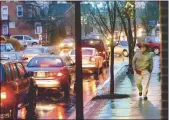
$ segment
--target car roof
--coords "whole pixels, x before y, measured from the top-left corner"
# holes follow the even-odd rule
[[[46,55],[39,55],[32,58],[42,58],[46,57],[53,58],[63,58],[61,56],[53,55],[48,55],[44,54]]]

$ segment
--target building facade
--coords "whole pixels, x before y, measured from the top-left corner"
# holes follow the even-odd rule
[[[24,12],[26,8],[23,6],[27,3],[24,1],[2,1],[1,4],[1,29],[2,33],[0,34],[9,36],[12,35],[27,35],[31,36],[35,38],[39,38],[39,35],[42,34],[44,29],[42,29],[42,26],[40,21],[35,21],[31,24],[34,24],[31,26],[25,22],[23,18],[24,16]],[[45,35],[42,36],[45,38]]]

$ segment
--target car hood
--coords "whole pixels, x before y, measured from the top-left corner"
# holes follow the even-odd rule
[[[64,68],[62,67],[49,67],[51,68],[47,67],[42,67],[44,68],[36,67],[28,67],[26,66],[27,73],[28,72],[34,72],[43,71],[50,72],[55,71],[56,72],[62,69]]]

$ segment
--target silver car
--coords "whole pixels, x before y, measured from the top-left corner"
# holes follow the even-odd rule
[[[32,58],[39,55],[48,54],[52,54],[49,49],[48,47],[40,46],[38,47],[30,47],[26,48],[23,52],[23,58],[25,61],[24,60],[24,65],[28,63]]]
[[[114,54],[118,54],[122,55],[126,57],[129,55],[128,44],[128,42],[123,40],[121,41],[119,41],[119,42],[115,48],[114,49]],[[136,46],[134,50],[135,51],[139,50],[140,49]]]
[[[23,46],[34,45],[39,45],[40,43],[39,39],[36,39],[28,35],[11,35],[10,38],[14,38],[18,40],[19,40],[19,41]]]

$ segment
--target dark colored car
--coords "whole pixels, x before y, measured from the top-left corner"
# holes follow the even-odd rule
[[[31,59],[27,65],[26,67],[27,73],[28,71],[31,75],[32,74],[34,80],[36,81],[38,88],[48,89],[52,90],[63,91],[64,93],[64,97],[70,96],[69,95],[69,91],[71,82],[71,76],[69,70],[64,61],[61,57],[53,55],[40,55],[42,56],[37,56]],[[71,64],[70,65],[71,67]]]
[[[99,55],[103,57],[104,61],[104,65],[108,65],[109,63],[109,54],[108,49],[104,41],[105,40],[99,39],[82,39],[82,47],[87,47],[96,48],[96,49],[99,53]]]
[[[30,78],[21,62],[9,62],[1,61],[0,64],[0,75],[1,93],[1,103],[0,108],[1,106],[1,112],[0,110],[1,117],[5,117],[4,118],[8,117],[11,119],[17,119],[17,116],[18,110],[24,107],[26,107],[27,111],[31,111],[35,110],[36,106],[36,93],[37,87],[35,81],[32,81],[34,80]]]
[[[150,51],[153,51],[155,55],[159,55],[160,53],[160,38],[158,37],[153,36],[155,37],[147,37],[145,40],[146,43],[148,44]],[[137,46],[140,47],[141,43],[138,43]]]
[[[0,43],[0,52],[14,52],[15,50],[12,44],[8,43]]]

